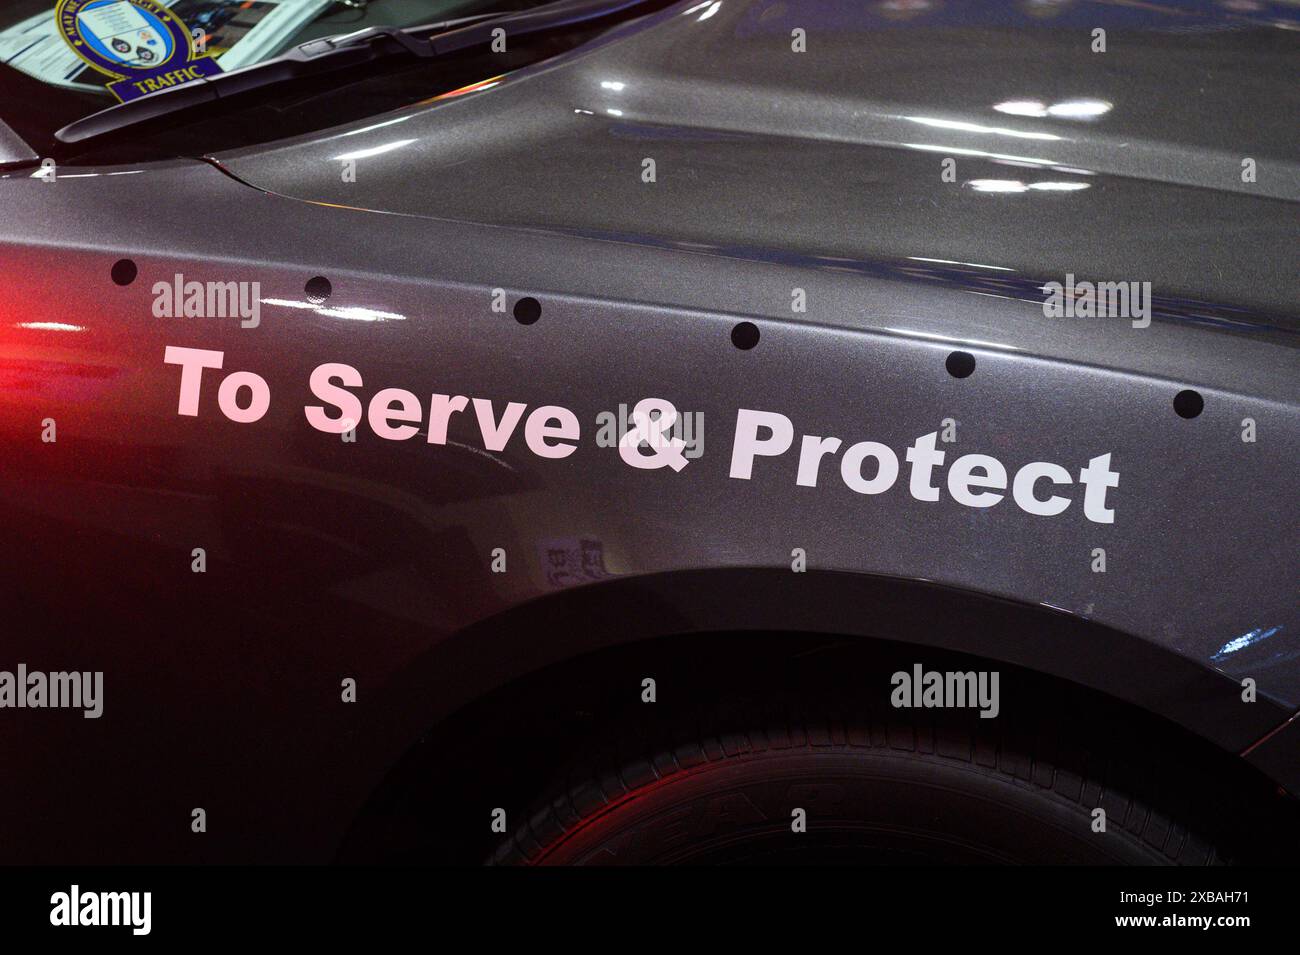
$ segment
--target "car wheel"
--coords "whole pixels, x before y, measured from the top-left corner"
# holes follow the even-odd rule
[[[587,762],[568,776],[575,782],[536,805],[491,860],[497,864],[1062,864],[1213,864],[1223,861],[1211,842],[1133,792],[1140,777],[1153,775],[1058,740],[1027,746],[974,720],[950,725],[831,717],[790,721],[763,729],[701,729],[642,755],[605,757]]]

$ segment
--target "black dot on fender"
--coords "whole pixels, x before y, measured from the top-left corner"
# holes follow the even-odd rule
[[[113,282],[119,286],[128,286],[137,278],[138,268],[132,259],[120,259],[113,264],[110,274]]]
[[[1200,415],[1204,407],[1204,399],[1197,391],[1188,389],[1181,391],[1175,396],[1173,401],[1174,409],[1179,416],[1185,419],[1191,419]]]
[[[758,344],[760,337],[759,329],[753,322],[741,322],[734,326],[731,332],[731,339],[734,346],[739,349],[744,350],[752,349]]]
[[[976,363],[973,355],[967,352],[955,351],[948,356],[945,363],[947,371],[952,377],[961,379],[969,377],[974,372]]]
[[[541,306],[537,299],[530,297],[523,297],[515,304],[513,310],[514,317],[520,324],[529,325],[536,323],[541,315]]]
[[[305,293],[309,302],[318,305],[322,304],[328,300],[332,293],[332,286],[329,280],[321,275],[309,279],[305,286]]]

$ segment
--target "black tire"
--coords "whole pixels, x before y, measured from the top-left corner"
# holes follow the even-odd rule
[[[1101,756],[1036,728],[1028,741],[992,721],[969,719],[933,723],[896,710],[885,718],[822,716],[711,717],[648,748],[627,744],[583,762],[567,777],[574,781],[540,802],[492,857],[495,864],[930,864],[957,863],[1098,864],[1217,864],[1223,861],[1211,840],[1174,821],[1168,804],[1158,808],[1144,797],[1152,778],[1166,790],[1171,778],[1141,757],[1126,766],[1123,757]],[[806,832],[792,831],[794,809],[806,812]],[[1106,832],[1094,832],[1094,809],[1105,810]],[[1177,791],[1166,803],[1180,803]]]

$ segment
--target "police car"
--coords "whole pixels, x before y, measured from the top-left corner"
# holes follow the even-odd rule
[[[1300,402],[1295,269],[1299,20],[1287,4],[919,3],[751,0],[430,0],[426,3],[175,0],[42,0],[0,13],[0,588],[8,622],[0,651],[0,862],[865,863],[1294,863],[1300,774],[1300,611],[1295,600]]]

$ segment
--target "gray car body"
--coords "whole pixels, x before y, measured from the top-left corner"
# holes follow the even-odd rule
[[[1006,26],[992,13],[960,23],[893,22],[863,5],[728,1],[672,6],[488,89],[294,139],[193,160],[73,169],[46,184],[20,169],[0,178],[5,320],[5,521],[25,558],[12,597],[28,608],[83,601],[114,639],[32,625],[13,637],[14,662],[105,671],[107,714],[87,733],[45,729],[0,743],[19,780],[8,799],[45,805],[51,828],[6,832],[23,858],[158,858],[142,831],[206,798],[240,821],[240,832],[168,858],[324,858],[384,773],[425,728],[518,675],[601,646],[666,633],[786,628],[898,639],[1025,665],[1144,706],[1296,786],[1296,727],[1275,732],[1300,707],[1300,617],[1295,598],[1300,420],[1295,273],[1297,205],[1295,34],[1242,19],[1203,34],[1153,15],[1112,25],[1102,54],[1082,21]],[[1007,499],[985,510],[909,496],[906,467],[888,493],[863,496],[846,487],[830,457],[816,488],[795,484],[800,435],[878,441],[897,451],[955,421],[949,454],[990,453],[1009,468],[1049,460],[1074,473],[1097,455],[1112,454],[1114,523],[1088,521],[1078,498],[1057,517],[1029,515]],[[386,387],[573,408],[583,429],[576,452],[558,461],[535,457],[517,434],[502,452],[483,451],[470,413],[454,419],[448,444],[382,441],[363,426],[351,445],[307,426],[308,376],[322,362],[346,362],[364,375],[363,400]],[[703,454],[680,469],[638,470],[595,441],[598,415],[652,396],[704,417]],[[179,368],[162,360],[167,345],[223,351],[224,369],[258,372],[273,397],[262,420],[239,425],[217,411],[217,372],[206,373],[197,418],[177,414]],[[1044,317],[1042,285],[1078,279],[1151,282],[1153,319]],[[261,320],[155,317],[153,284],[188,279],[261,283]],[[729,476],[737,410],[788,415],[796,443],[742,480]],[[54,745],[94,768],[140,776],[95,808],[38,778]],[[1099,100],[1111,108],[1092,120],[1006,115],[994,103]],[[583,542],[601,558],[576,587],[547,572],[555,553]],[[495,290],[540,301],[541,319],[527,326],[492,308]],[[974,180],[1085,183],[1076,191],[979,192]],[[177,798],[159,796],[147,779],[191,745],[205,756],[172,768]],[[326,779],[332,795],[310,833],[288,822]],[[1185,388],[1204,396],[1204,413],[1184,420],[1172,401]],[[953,378],[944,362],[957,349],[977,359],[970,378]],[[758,346],[739,350],[729,336],[741,320],[758,325]],[[108,276],[119,258],[136,262],[140,278],[120,288]],[[333,285],[326,304],[308,302],[303,284],[320,274]],[[359,711],[336,703],[346,677],[372,705]],[[190,573],[192,548],[205,547],[211,570]],[[57,444],[39,443],[44,418],[58,421]],[[807,53],[791,50],[793,29],[806,29]],[[809,572],[790,572],[797,547]]]

